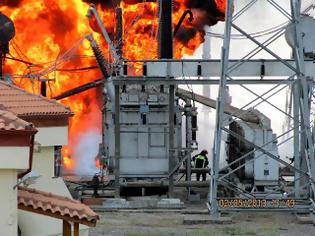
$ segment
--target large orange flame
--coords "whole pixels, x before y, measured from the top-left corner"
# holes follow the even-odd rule
[[[89,43],[82,38],[92,30],[86,16],[89,5],[81,0],[38,0],[0,1],[0,11],[11,18],[15,22],[16,36],[10,43],[10,53],[8,57],[32,63],[27,64],[10,59],[5,60],[4,73],[11,75],[15,84],[35,94],[39,94],[39,81],[45,78],[48,82],[48,98],[57,95],[64,91],[94,80],[100,77],[98,69],[81,69],[97,65],[92,55]],[[156,36],[158,21],[158,7],[156,2],[141,2],[134,5],[134,1],[122,1],[120,5],[123,12],[123,57],[129,59],[151,59],[157,57],[157,45]],[[77,95],[63,99],[62,103],[68,105],[75,114],[71,119],[69,129],[69,145],[63,148],[63,164],[65,169],[73,169],[77,163],[73,163],[73,149],[76,144],[76,137],[92,127],[101,130],[101,116],[100,107],[102,103],[97,98],[101,97],[101,93],[96,88]],[[203,42],[203,31],[199,28],[198,17],[205,17],[205,10],[198,9],[194,22],[184,21],[182,27],[191,33],[190,37],[184,40],[176,37],[174,41],[174,58],[180,58],[185,54],[191,54]],[[114,10],[109,8],[102,8],[100,4],[96,6],[105,26],[112,37],[114,31],[115,19]],[[173,26],[177,23],[187,7],[189,0],[174,0]],[[107,46],[100,34],[94,33],[95,37],[102,47],[104,55],[108,56]],[[215,0],[219,12],[224,12],[225,0]]]

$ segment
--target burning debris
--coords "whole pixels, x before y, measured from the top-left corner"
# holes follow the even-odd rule
[[[90,3],[96,4],[99,13],[106,29],[113,39],[115,30],[115,14],[111,0],[58,0],[54,1],[46,0],[19,0],[9,1],[3,0],[0,4],[0,11],[14,21],[17,34],[10,44],[10,53],[6,56],[3,73],[12,76],[12,81],[17,85],[36,94],[40,94],[40,81],[44,81],[47,85],[47,97],[53,97],[62,93],[62,92],[95,80],[102,77],[96,66],[95,59],[92,55],[89,43],[82,38],[92,30],[97,33],[98,29],[93,21],[89,22],[85,16]],[[155,1],[125,0],[120,3],[123,19],[123,57],[130,60],[137,59],[157,58],[158,5]],[[175,58],[180,58],[185,54],[191,55],[199,45],[203,42],[204,26],[216,24],[220,20],[224,20],[224,13],[225,1],[219,0],[204,1],[182,0],[174,0],[173,7],[173,29],[185,11],[190,8],[195,18],[191,23],[188,19],[184,20],[174,39],[173,53]],[[77,168],[74,162],[76,147],[80,142],[78,137],[89,131],[92,127],[100,133],[101,127],[101,116],[102,98],[101,89],[95,88],[73,96],[62,99],[61,102],[69,106],[75,114],[72,118],[69,127],[69,146],[62,149],[64,167],[70,169]],[[95,37],[102,47],[103,52],[108,51],[107,46],[101,35],[95,33]]]

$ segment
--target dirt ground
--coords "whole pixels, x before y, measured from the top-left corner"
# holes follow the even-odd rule
[[[186,201],[186,197],[184,189],[175,189],[175,197],[180,198],[185,204],[184,212],[176,212],[162,211],[146,213],[140,210],[137,212],[124,211],[118,212],[98,212],[101,218],[98,222],[96,228],[91,228],[89,236],[232,236],[242,235],[247,236],[315,236],[315,227],[311,224],[299,224],[294,213],[262,213],[264,212],[256,213],[234,213],[229,215],[232,219],[232,223],[226,224],[210,224],[188,225],[183,224],[184,217],[187,212],[203,212],[202,216],[207,216],[206,200],[207,196],[207,189],[193,189],[201,195],[201,201],[197,203],[190,203]]]
[[[290,213],[235,213],[232,215],[233,223],[227,224],[188,225],[183,224],[184,215],[179,213],[141,213],[119,212],[108,212],[104,213],[100,213],[101,217],[100,221],[97,223],[97,227],[90,230],[90,236],[176,236],[227,236],[234,235],[257,236],[315,236],[315,226],[308,224],[298,224],[294,215]]]

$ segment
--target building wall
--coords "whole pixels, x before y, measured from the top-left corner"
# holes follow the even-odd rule
[[[35,144],[33,158],[33,163],[32,170],[42,176],[47,177],[54,177],[54,146],[65,145],[68,143],[68,128],[66,125],[61,127],[43,127],[37,128],[38,132],[35,136]]]
[[[60,127],[37,127],[38,132],[36,133],[35,137],[35,141],[41,145],[42,146],[51,146],[64,145],[68,143],[68,127],[66,126],[62,126]]]
[[[49,177],[54,177],[54,146],[64,145],[68,143],[68,129],[67,125],[62,127],[43,127],[37,128],[38,132],[35,136],[35,143],[33,159],[33,165],[32,170],[42,176]]]
[[[5,235],[10,236],[17,235],[17,190],[12,188],[17,184],[17,171],[12,169],[0,169],[0,190],[1,194],[0,195],[0,236]]]
[[[32,171],[33,171],[42,176],[47,177],[49,178],[54,176],[54,147],[52,146],[45,147],[41,146],[37,151],[33,153],[33,160]]]
[[[35,184],[30,185],[29,187],[67,197],[72,198],[62,178],[52,178],[54,175],[54,146],[64,145],[68,143],[68,127],[43,127],[37,128],[38,132],[35,136],[35,140],[36,144],[34,148],[32,170],[41,176],[36,180]],[[20,210],[18,212],[18,222],[23,236],[62,236],[62,220],[53,218]],[[80,224],[80,236],[88,236],[88,227]]]
[[[62,236],[62,220],[56,219],[54,218],[19,210],[18,215],[19,226],[21,230],[23,236]],[[28,187],[48,192],[51,192],[55,194],[72,198],[66,186],[61,178],[48,178],[42,176],[33,184]],[[83,225],[80,225],[80,236],[88,236],[88,232],[89,228]]]
[[[3,169],[27,169],[29,166],[29,147],[0,147],[0,168]]]

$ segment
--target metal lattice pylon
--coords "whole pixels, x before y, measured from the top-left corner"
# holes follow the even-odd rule
[[[293,92],[293,114],[281,110],[273,104],[268,101],[268,98],[279,92],[279,84],[274,85],[271,89],[261,95],[259,95],[242,85],[241,86],[256,96],[254,100],[250,101],[247,105],[254,104],[258,100],[262,100],[258,104],[265,102],[279,110],[292,120],[293,127],[288,127],[288,129],[276,137],[275,142],[283,137],[287,137],[278,146],[293,138],[294,142],[294,166],[288,163],[271,153],[265,149],[267,143],[260,145],[253,144],[254,150],[259,151],[270,158],[276,160],[288,168],[294,171],[294,190],[287,195],[296,200],[301,199],[301,189],[308,189],[307,197],[314,209],[314,200],[315,190],[313,176],[315,176],[314,143],[312,133],[310,117],[310,109],[312,96],[313,76],[306,73],[305,66],[301,28],[300,29],[301,7],[301,0],[291,0],[290,3],[291,12],[286,11],[283,7],[273,0],[266,1],[287,18],[294,27],[294,44],[293,53],[294,63],[289,63],[267,47],[273,42],[283,35],[284,30],[276,32],[262,43],[241,28],[241,26],[236,25],[234,20],[250,9],[257,1],[253,0],[248,3],[243,9],[233,15],[233,0],[226,0],[226,6],[225,30],[221,58],[221,75],[217,103],[215,137],[213,149],[213,161],[209,192],[209,205],[210,213],[217,216],[222,210],[218,204],[218,186],[222,185],[242,195],[246,198],[254,198],[251,192],[240,188],[234,184],[228,181],[226,177],[231,175],[245,164],[241,165],[234,169],[231,168],[232,164],[245,158],[248,154],[242,155],[235,161],[220,169],[219,165],[221,150],[222,133],[225,132],[242,141],[250,143],[250,141],[226,128],[225,127],[227,119],[224,113],[225,99],[225,94],[227,81],[233,80],[232,71],[244,63],[249,61],[254,55],[263,50],[267,52],[293,72],[293,75],[285,79],[287,83],[291,88]],[[244,57],[232,63],[229,57],[231,38],[231,32],[232,28],[258,46]],[[221,174],[221,170],[228,170],[227,173]],[[291,132],[294,135],[288,137]]]

